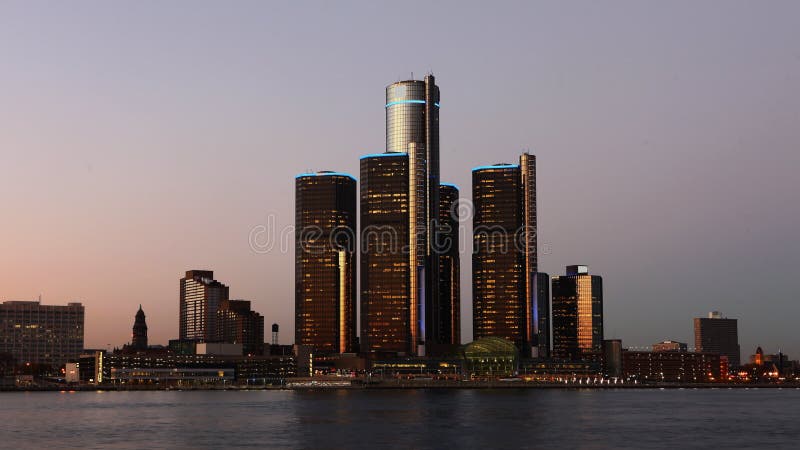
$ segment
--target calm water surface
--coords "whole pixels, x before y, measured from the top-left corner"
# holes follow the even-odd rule
[[[62,393],[54,392],[0,393],[0,448],[97,448],[101,449],[178,448],[360,448],[369,447],[444,448],[642,448],[723,448],[727,447],[800,448],[800,389],[706,390],[505,390],[299,391],[90,392]]]

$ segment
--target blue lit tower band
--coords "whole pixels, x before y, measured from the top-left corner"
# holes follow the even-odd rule
[[[310,345],[317,353],[342,353],[355,351],[356,339],[356,300],[357,278],[355,269],[356,259],[356,180],[351,175],[334,172],[323,172],[301,174],[296,177],[295,260],[295,344]]]
[[[459,213],[458,209],[459,189],[456,185],[445,183],[440,183],[440,229],[438,246],[439,252],[439,318],[440,316],[438,333],[443,343],[457,345],[461,344],[460,329],[460,263],[459,240]]]
[[[435,246],[439,215],[439,89],[432,74],[421,80],[406,80],[389,85],[386,89],[386,151],[392,153],[408,153],[409,200],[408,213],[410,226],[408,247],[414,255],[410,255],[411,263],[417,265],[411,275],[412,291],[410,301],[411,307],[419,308],[422,312],[412,325],[415,345],[443,343],[449,340],[446,336],[439,336],[442,321],[439,294],[439,260]],[[424,352],[423,347],[419,347],[418,352]]]
[[[362,352],[386,352],[412,354],[418,350],[420,305],[417,301],[419,286],[413,283],[420,262],[417,258],[417,252],[408,250],[410,223],[409,216],[409,175],[410,159],[408,154],[396,152],[367,155],[360,158],[360,219],[361,326],[360,343]]]
[[[526,355],[539,356],[539,336],[545,333],[541,326],[540,317],[547,312],[540,310],[538,297],[545,295],[537,280],[537,258],[536,163],[535,156],[525,153],[520,156],[519,164],[501,164],[478,167],[472,170],[474,211],[473,222],[473,324],[475,339],[492,336],[504,338],[515,343]]]

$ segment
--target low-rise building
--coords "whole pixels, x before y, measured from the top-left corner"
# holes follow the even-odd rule
[[[297,364],[294,356],[256,356],[199,354],[195,355],[185,355],[168,352],[156,353],[122,353],[106,354],[100,351],[84,354],[77,360],[71,363],[78,376],[77,382],[72,377],[66,381],[97,385],[112,384],[153,384],[185,386],[216,384],[224,385],[233,383],[240,384],[283,384],[285,379],[297,375]]]
[[[717,382],[723,380],[723,364],[719,354],[680,352],[661,352],[623,351],[622,355],[623,363],[623,377],[628,380],[642,382],[679,382],[683,383],[706,382]]]

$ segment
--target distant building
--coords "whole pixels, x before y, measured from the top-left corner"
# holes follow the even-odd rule
[[[764,358],[764,354],[762,349],[759,345],[756,350],[756,353],[750,357],[750,363],[756,365],[760,366],[764,364],[765,359]]]
[[[623,354],[622,343],[620,339],[603,340],[603,356],[602,360],[603,364],[603,376],[610,378],[618,378],[622,377],[623,371],[622,352]]]
[[[567,359],[583,359],[592,354],[598,354],[602,353],[603,329],[603,301],[602,278],[596,275],[590,275],[587,266],[579,265],[567,266],[566,275],[552,277],[552,316],[553,338],[553,357]]]
[[[224,343],[241,344],[244,354],[255,355],[261,355],[264,351],[264,317],[257,312],[251,310],[251,302],[243,300],[224,300],[220,303],[217,313],[215,341]]]
[[[738,368],[740,365],[740,348],[738,340],[738,324],[736,319],[723,318],[718,311],[710,312],[708,318],[694,318],[695,344],[695,351],[703,353],[714,353],[727,356],[731,368]]]
[[[120,354],[104,355],[99,372],[100,384],[160,384],[166,386],[192,386],[212,384],[226,385],[231,383],[256,385],[263,384],[282,384],[286,378],[298,375],[295,356],[256,356],[197,354],[199,355],[180,355],[171,353],[157,356],[142,354]],[[97,363],[82,358],[80,366],[97,367]]]
[[[213,279],[213,271],[199,270],[191,270],[186,272],[185,277],[180,280],[179,331],[179,341],[211,341],[215,340],[217,313],[218,308],[221,302],[229,298],[229,287]]]
[[[726,371],[726,363],[721,360],[720,355],[711,353],[700,353],[678,352],[670,351],[662,352],[622,351],[623,375],[627,380],[642,382],[680,382],[684,383],[705,382],[717,382],[725,379]]]
[[[103,350],[85,350],[75,362],[78,370],[80,383],[99,384],[103,382],[103,370],[104,360],[107,353]]]
[[[652,345],[652,352],[688,352],[688,347],[686,343],[677,342],[677,341],[666,340]]]
[[[765,354],[760,345],[756,350],[755,354],[750,355],[748,365],[744,365],[740,368],[750,372],[751,376],[760,373],[762,378],[777,377],[779,376],[789,378],[793,378],[795,364],[789,359],[788,355],[783,354],[780,350],[777,354]]]
[[[357,185],[355,178],[347,174],[327,171],[299,174],[295,180],[295,343],[309,345],[319,352],[340,353],[353,351],[355,345],[356,327],[357,272],[356,267]]]
[[[141,304],[136,314],[132,332],[132,337],[131,346],[134,350],[141,351],[147,350],[148,346],[148,341],[146,319],[145,314],[142,309]]]
[[[7,301],[0,304],[0,354],[7,353],[13,356],[17,366],[34,364],[48,366],[53,369],[61,367],[70,360],[78,357],[83,350],[84,338],[84,306],[80,303],[68,303],[67,306],[45,305],[35,301]]]
[[[541,316],[535,301],[536,297],[538,265],[537,253],[536,160],[534,155],[522,153],[518,164],[497,164],[472,168],[473,200],[474,205],[472,270],[473,292],[473,328],[476,339],[493,336],[504,338],[512,342],[528,357],[538,352],[538,337],[539,324],[536,318]]]

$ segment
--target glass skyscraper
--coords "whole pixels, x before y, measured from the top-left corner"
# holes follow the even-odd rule
[[[410,224],[409,213],[409,154],[396,152],[362,156],[360,161],[361,263],[361,350],[365,352],[386,352],[409,353],[416,352],[421,334],[420,329],[418,295],[412,295],[412,290],[419,287],[411,284],[420,263],[416,253],[408,250]]]
[[[500,164],[474,168],[472,172],[474,213],[473,222],[473,325],[475,339],[492,336],[504,338],[512,342],[526,354],[533,354],[532,347],[538,346],[542,317],[548,311],[541,311],[538,298],[543,294],[537,282],[537,258],[536,165],[535,156],[524,153],[520,158],[519,164]]]
[[[461,341],[460,332],[460,282],[459,213],[458,209],[459,189],[456,185],[441,182],[439,199],[440,205],[440,213],[438,241],[436,246],[439,254],[439,328],[437,332],[441,343],[456,345],[460,345]]]
[[[425,355],[426,349],[439,344],[452,344],[454,339],[452,305],[457,305],[458,299],[452,288],[458,284],[448,273],[444,278],[439,275],[441,270],[451,270],[453,259],[443,262],[436,244],[440,230],[439,123],[439,91],[431,74],[420,80],[404,80],[386,87],[386,153],[364,156],[361,161],[362,293],[362,350],[370,352],[386,351]],[[387,254],[386,249],[395,248],[399,254]],[[447,293],[441,294],[442,287],[447,282]]]
[[[553,356],[561,359],[579,360],[598,355],[602,351],[603,333],[603,313],[602,278],[596,275],[590,275],[587,266],[579,265],[567,266],[566,275],[552,277],[552,315],[553,337]]]
[[[217,311],[221,302],[229,298],[229,287],[213,279],[213,271],[201,270],[191,270],[186,272],[185,277],[180,280],[179,331],[179,339],[183,341],[190,340],[213,342],[216,336],[217,316]]]
[[[439,335],[441,321],[447,319],[440,316],[441,309],[439,295],[439,264],[435,243],[439,217],[439,186],[440,182],[439,159],[439,122],[440,92],[433,75],[428,75],[422,80],[406,80],[391,84],[386,89],[386,152],[407,153],[409,158],[409,208],[410,236],[409,249],[415,250],[418,269],[412,273],[412,296],[411,303],[421,305],[422,312],[418,320],[418,343],[442,343],[449,339]]]
[[[356,180],[348,174],[324,171],[315,173],[301,174],[296,177],[295,286],[295,344],[308,345],[318,352],[327,353],[342,353],[356,351],[356,301],[357,277],[355,269],[356,259]]]

